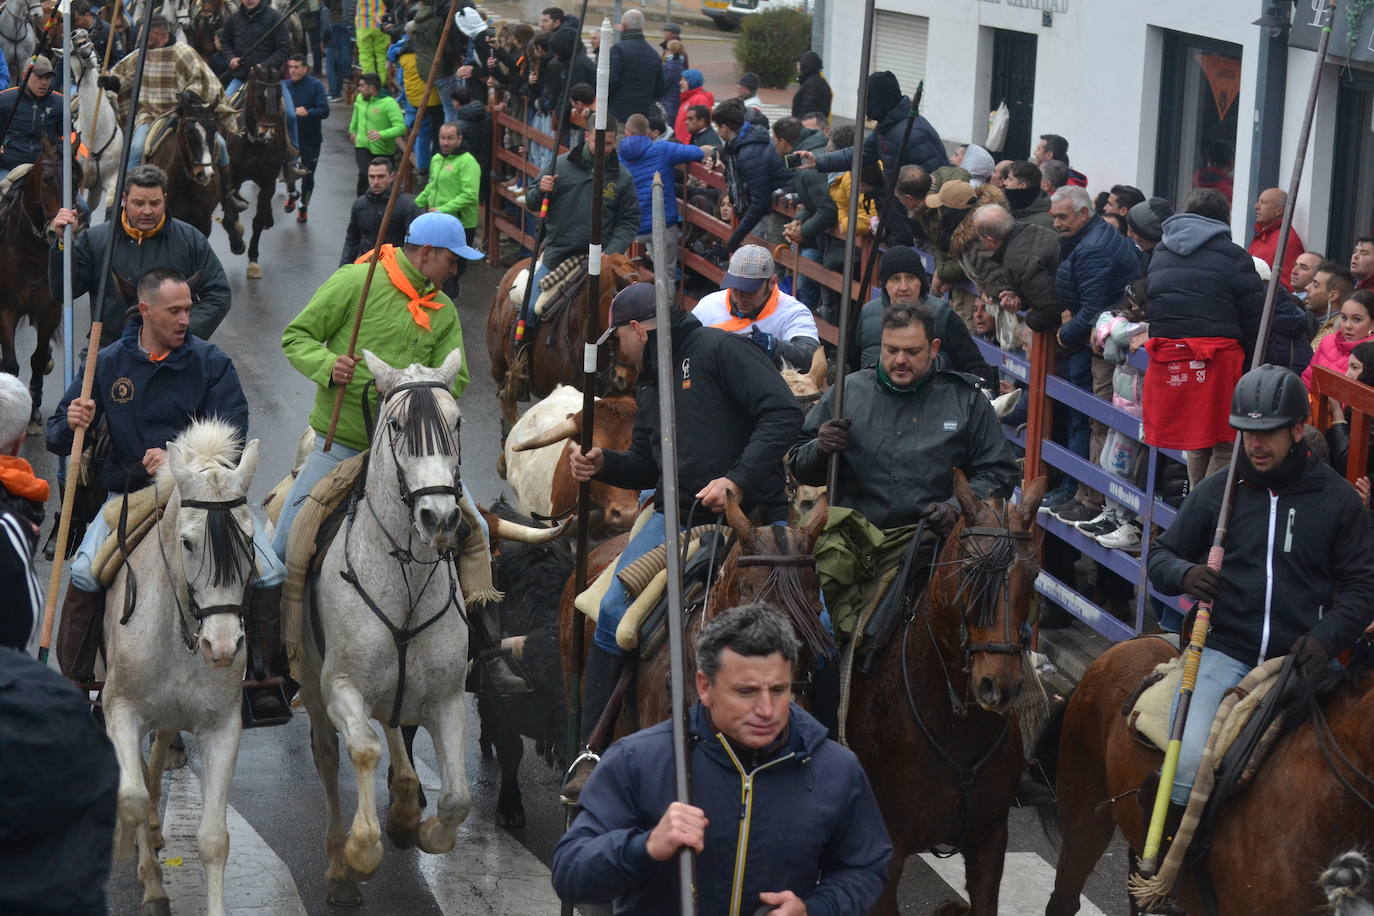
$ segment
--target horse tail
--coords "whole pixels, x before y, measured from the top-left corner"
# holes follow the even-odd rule
[[[1337,856],[1330,866],[1320,877],[1318,883],[1331,905],[1329,912],[1335,916],[1374,916],[1374,905],[1360,895],[1368,883],[1370,864],[1364,853],[1352,850]]]
[[[1029,768],[1030,777],[1051,791],[1055,791],[1064,718],[1072,692],[1052,707],[1036,740]],[[1042,804],[1036,808],[1043,832],[1052,842],[1057,836],[1060,828],[1058,804]]]

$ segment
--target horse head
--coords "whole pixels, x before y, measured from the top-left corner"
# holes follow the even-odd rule
[[[40,239],[46,239],[52,234],[51,222],[64,203],[62,173],[62,145],[52,143],[44,134],[40,141],[40,153],[24,181],[22,205],[33,234]],[[82,172],[74,147],[72,153],[73,186],[81,187]]]
[[[1021,628],[1026,622],[1038,568],[1038,548],[1033,533],[1037,509],[1046,487],[1046,478],[1038,478],[1025,488],[1019,506],[1003,500],[979,500],[961,470],[955,469],[953,490],[961,513],[940,554],[928,588],[932,619],[944,628],[957,621],[964,666],[974,698],[983,709],[1003,714],[1022,689],[1022,657]]]
[[[752,602],[763,602],[779,612],[791,623],[803,649],[793,679],[808,678],[817,660],[833,655],[836,650],[833,639],[820,622],[823,608],[813,549],[825,526],[828,514],[828,498],[820,496],[803,528],[791,528],[773,525],[754,527],[733,497],[728,497],[724,517],[738,541],[721,571],[719,581],[712,591],[710,602],[715,611]]]
[[[454,549],[467,535],[458,502],[462,492],[459,433],[461,414],[451,389],[464,360],[461,349],[454,349],[437,369],[415,364],[406,369],[395,369],[366,349],[362,354],[376,382],[379,410],[370,461],[369,490],[390,484],[371,484],[373,473],[379,481],[394,477],[399,486],[398,498],[410,513],[412,526],[431,548],[442,553]]]
[[[252,440],[239,451],[238,432],[226,422],[215,419],[196,422],[169,444],[166,471],[175,483],[178,499],[174,531],[175,543],[166,543],[163,555],[172,576],[179,569],[183,578],[187,605],[181,609],[183,632],[193,634],[188,640],[214,667],[230,666],[244,640],[242,612],[247,592],[255,573],[254,520],[247,506],[247,496],[258,461],[258,440]]]
[[[214,147],[214,139],[217,128],[211,111],[195,92],[188,90],[179,94],[176,111],[178,122],[177,131],[179,142],[183,144],[182,155],[187,172],[196,183],[205,187],[216,177]]]
[[[262,64],[253,66],[244,90],[248,94],[245,114],[251,115],[252,132],[257,140],[266,141],[273,139],[277,132],[285,129],[285,116],[280,81],[275,78],[269,68]]]

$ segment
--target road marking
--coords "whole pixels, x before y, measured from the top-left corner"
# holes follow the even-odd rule
[[[229,804],[226,815],[231,847],[225,873],[225,899],[227,912],[239,916],[306,916],[306,911],[289,868],[245,819]],[[200,860],[196,835],[201,818],[202,802],[200,780],[188,766],[167,773],[165,814],[163,820],[164,848],[161,852],[164,884],[173,912],[181,916],[196,916],[207,912],[205,873]],[[180,858],[179,867],[170,863]]]
[[[1042,914],[1053,890],[1055,875],[1055,869],[1038,854],[1033,852],[1010,852],[1006,854],[997,910],[1001,916],[1038,916]],[[963,856],[938,858],[929,853],[923,853],[920,858],[947,884],[966,901],[962,889],[965,884]],[[1085,896],[1080,898],[1080,916],[1106,916],[1095,906]]]
[[[452,854],[438,856],[420,853],[419,869],[440,909],[448,916],[518,916],[559,912],[560,902],[550,884],[550,869],[506,831],[496,826],[484,812],[475,807],[458,829],[458,846]],[[436,771],[416,753],[415,767],[430,804],[427,812],[432,815],[440,793],[441,780]]]

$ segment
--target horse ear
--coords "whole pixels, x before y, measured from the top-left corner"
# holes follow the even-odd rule
[[[727,494],[726,499],[725,516],[726,522],[742,543],[752,543],[754,528],[741,509],[738,501],[731,495]]]
[[[824,530],[828,519],[829,504],[828,499],[828,493],[822,493],[813,505],[810,515],[802,531],[802,536],[809,549],[814,546],[819,537]]]
[[[203,269],[195,272],[186,278],[186,282],[191,291],[195,293],[199,289],[204,272]]]
[[[440,368],[446,385],[451,388],[454,381],[463,365],[463,353],[461,348],[456,348],[448,354]]]
[[[968,483],[966,477],[961,469],[955,468],[953,475],[953,491],[966,521],[970,524],[976,523],[981,508],[981,502]]]
[[[259,439],[253,439],[247,443],[241,454],[237,469],[238,482],[241,490],[246,493],[250,486],[258,465],[259,455]]]
[[[396,370],[383,360],[367,349],[362,349],[362,356],[374,378],[379,395],[385,395],[395,383]]]
[[[1029,529],[1036,518],[1039,506],[1047,489],[1047,478],[1043,476],[1035,479],[1022,490],[1021,499],[1017,510],[1025,527]]]

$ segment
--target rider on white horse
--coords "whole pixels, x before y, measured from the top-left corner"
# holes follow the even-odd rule
[[[81,379],[75,379],[48,422],[48,449],[55,454],[69,454],[74,429],[88,428],[102,415],[109,430],[110,449],[102,473],[113,502],[148,485],[167,459],[166,446],[194,420],[215,417],[230,423],[246,439],[249,408],[232,361],[224,352],[190,333],[191,292],[184,277],[170,269],[159,268],[149,271],[139,283],[138,316],[130,320],[120,340],[100,350],[91,399],[80,398]],[[104,603],[103,590],[93,567],[95,555],[112,530],[103,510],[93,519],[71,564],[71,583],[63,609],[57,652],[64,672],[78,682],[92,681],[94,652],[77,659],[86,630]],[[285,570],[261,532],[255,529],[258,574],[250,601],[254,624],[269,655],[279,656],[279,599]]]

